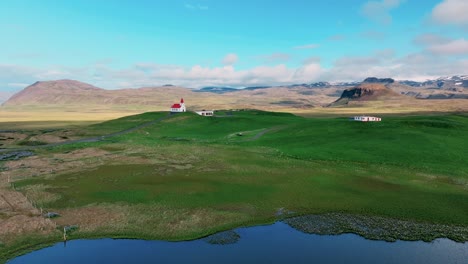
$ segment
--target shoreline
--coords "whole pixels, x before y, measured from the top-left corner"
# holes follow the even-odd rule
[[[140,234],[105,232],[82,233],[78,230],[70,235],[67,241],[76,240],[120,239],[174,242],[183,242],[204,239],[214,235],[236,230],[242,228],[249,228],[261,226],[269,226],[279,222],[285,223],[298,231],[306,234],[330,236],[349,234],[353,234],[368,240],[383,241],[392,243],[399,241],[421,241],[428,243],[438,239],[448,239],[457,243],[464,243],[468,242],[468,227],[426,223],[420,223],[412,221],[395,219],[378,216],[371,216],[357,215],[342,213],[327,213],[323,214],[310,214],[286,216],[277,218],[272,221],[264,219],[266,221],[254,221],[240,225],[227,225],[223,227],[202,231],[182,237],[172,239],[166,238],[147,236]],[[17,247],[13,246],[11,249],[0,256],[0,263],[5,263],[17,257],[52,246],[63,241],[62,236],[60,232],[56,232],[43,238],[35,237],[32,239],[37,239],[37,243],[33,243]],[[378,235],[374,232],[378,230]]]

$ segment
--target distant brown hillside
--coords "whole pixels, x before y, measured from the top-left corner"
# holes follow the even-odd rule
[[[93,86],[89,84],[73,80],[59,80],[53,81],[37,82],[27,87],[14,95],[3,104],[6,105],[13,105],[36,104],[66,104],[75,101],[80,101],[84,99],[87,99],[92,96],[105,92],[105,90]]]
[[[342,88],[310,88],[299,86],[293,88],[281,87],[274,87],[256,90],[245,90],[228,92],[223,94],[204,92],[176,86],[149,87],[129,89],[107,90],[74,80],[60,80],[56,81],[37,82],[16,94],[3,104],[5,108],[30,106],[39,107],[55,106],[80,107],[94,106],[136,109],[166,110],[172,103],[177,102],[181,97],[185,98],[189,109],[252,108],[270,110],[288,108],[303,108],[319,106],[324,102],[328,103],[337,99],[337,95]]]

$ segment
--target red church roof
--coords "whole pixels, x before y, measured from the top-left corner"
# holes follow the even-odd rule
[[[172,108],[177,108],[175,109],[180,108],[182,107],[182,104],[184,104],[184,100],[182,97],[180,103],[173,104],[171,107]]]

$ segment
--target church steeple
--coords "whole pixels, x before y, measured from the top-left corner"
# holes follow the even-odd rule
[[[186,112],[186,107],[184,101],[184,100],[182,97],[180,103],[181,107],[181,111],[184,112]]]

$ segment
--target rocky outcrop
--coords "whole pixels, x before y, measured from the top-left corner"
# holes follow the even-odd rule
[[[391,78],[383,78],[369,77],[364,80],[363,83],[373,83],[386,84],[390,84],[395,82],[395,80]]]
[[[341,96],[338,100],[371,100],[384,99],[384,97],[397,97],[402,95],[400,95],[384,85],[379,83],[364,83],[355,87],[344,90]]]

